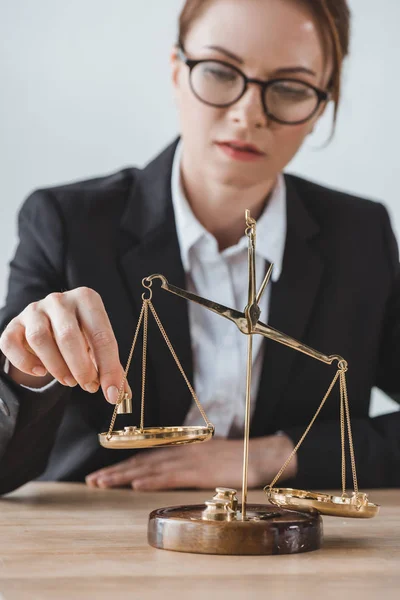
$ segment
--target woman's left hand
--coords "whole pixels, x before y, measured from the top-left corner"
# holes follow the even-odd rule
[[[86,477],[86,483],[91,487],[104,488],[130,486],[135,490],[149,491],[182,488],[214,488],[219,486],[240,488],[242,484],[243,441],[214,438],[210,442],[146,451],[114,465],[95,472]],[[284,434],[250,439],[248,475],[248,488],[265,486],[272,480],[293,449],[293,444],[289,437]],[[285,472],[285,478],[294,476],[296,472],[296,457],[294,457]]]

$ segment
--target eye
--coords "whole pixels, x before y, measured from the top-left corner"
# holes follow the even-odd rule
[[[299,83],[288,81],[280,81],[271,86],[271,91],[276,94],[280,95],[281,97],[286,99],[301,100],[306,100],[316,95],[313,89],[299,82]]]
[[[234,71],[228,68],[222,66],[217,63],[203,63],[203,74],[212,78],[217,82],[222,83],[232,83],[236,82],[238,78],[238,74]]]

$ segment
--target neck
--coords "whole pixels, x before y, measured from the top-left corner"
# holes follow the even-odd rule
[[[264,209],[277,180],[266,181],[252,186],[239,186],[233,183],[217,181],[189,168],[183,156],[181,167],[182,183],[186,197],[194,214],[203,227],[215,237],[221,251],[237,243],[244,234],[244,220],[245,210],[249,209],[253,218],[258,219]]]

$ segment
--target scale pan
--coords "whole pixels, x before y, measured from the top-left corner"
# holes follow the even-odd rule
[[[307,491],[288,488],[270,488],[267,486],[264,490],[271,504],[295,510],[308,511],[314,509],[318,511],[322,515],[357,518],[371,518],[377,515],[380,507],[368,501],[367,495],[363,493],[353,494],[350,496],[335,496],[324,493]]]
[[[135,449],[189,444],[207,441],[213,437],[214,429],[212,426],[179,426],[175,427],[154,427],[141,429],[136,427],[126,427],[122,430],[113,431],[109,438],[107,433],[103,433],[99,434],[99,441],[102,446],[109,449]]]

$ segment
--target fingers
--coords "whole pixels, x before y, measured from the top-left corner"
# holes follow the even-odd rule
[[[97,372],[87,350],[86,344],[74,312],[69,304],[66,296],[60,293],[50,295],[40,302],[29,305],[20,316],[19,321],[24,328],[25,350],[34,354],[49,373],[62,384],[72,387],[78,383],[85,390],[92,393],[96,392],[99,386]]]
[[[78,319],[92,350],[94,359],[98,369],[100,384],[104,394],[108,401],[115,404],[118,398],[119,387],[123,377],[123,369],[120,363],[117,342],[100,295],[86,287],[79,290],[79,303],[76,304]],[[126,391],[130,392],[129,386]]]
[[[89,474],[86,478],[86,483],[92,487],[108,487],[108,482],[113,482],[113,485],[118,485],[118,482],[123,480],[119,478],[128,472],[130,475],[141,472],[150,472],[154,464],[150,460],[146,460],[146,458],[150,459],[153,454],[157,455],[160,452],[156,451],[147,453],[147,456],[141,457],[145,460],[138,460],[139,456],[130,458],[109,467],[104,468]],[[124,482],[130,484],[131,480],[128,479]],[[102,485],[99,484],[100,481]]]
[[[191,476],[189,472],[182,472],[177,475],[172,473],[163,473],[152,476],[146,476],[132,481],[131,486],[135,491],[158,491],[172,489],[194,487],[191,482]]]
[[[135,456],[130,458],[109,467],[106,467],[93,472],[86,477],[86,483],[95,483],[98,479],[105,478],[109,475],[123,471],[129,469],[137,464]]]
[[[97,487],[103,488],[116,487],[120,487],[126,485],[132,485],[133,482],[138,479],[145,476],[149,477],[154,475],[152,469],[147,466],[141,466],[143,467],[132,468],[122,471],[111,474],[104,475],[97,479]]]
[[[207,481],[205,487],[199,478],[195,469],[183,466],[179,463],[170,463],[168,470],[159,470],[152,473],[147,473],[138,474],[132,479],[131,486],[135,491],[154,491],[171,489],[190,488],[194,488],[215,487],[209,486]]]
[[[106,473],[95,478],[93,474],[86,478],[86,482],[89,487],[107,488],[120,487],[128,485],[137,490],[154,489],[169,489],[183,487],[190,487],[194,485],[193,474],[190,470],[183,469],[181,463],[177,462],[173,462],[163,465],[149,465],[131,466],[123,470]]]
[[[0,337],[0,349],[3,353],[14,366],[22,372],[30,375],[42,377],[46,375],[47,371],[43,364],[35,354],[28,346],[25,341],[25,328],[19,320],[15,317],[9,324]]]
[[[173,448],[153,450],[149,452],[144,452],[115,465],[102,469],[91,474],[86,479],[87,484],[91,487],[109,488],[129,485],[135,490],[151,490],[181,488],[196,488],[209,489],[221,485],[235,488],[241,484],[242,444],[240,440],[234,440],[218,439],[205,443]],[[249,487],[258,486],[262,483],[253,460],[249,462]]]
[[[78,383],[85,390],[92,393],[96,392],[100,385],[105,396],[111,403],[116,403],[124,373],[120,363],[117,342],[103,303],[98,293],[85,287],[62,293],[52,293],[42,300],[31,304],[7,326],[0,339],[0,349],[15,367],[24,373],[31,375],[43,377],[48,373],[64,385],[74,386]],[[125,382],[125,391],[132,395],[129,384]]]
[[[174,468],[190,470],[192,473],[196,473],[196,468],[204,462],[208,463],[208,452],[211,445],[215,446],[215,440],[208,442],[205,449],[202,444],[189,445],[149,450],[138,453],[127,459],[110,466],[97,470],[86,477],[86,483],[96,488],[98,480],[102,480],[105,482],[108,478],[128,471],[132,474],[142,469],[153,473],[171,469],[173,464]]]
[[[86,477],[86,482],[89,487],[99,487],[103,488],[114,487],[118,487],[126,485],[133,485],[145,479],[167,475],[170,481],[176,481],[177,474],[188,471],[193,479],[195,470],[190,467],[194,466],[187,459],[187,455],[182,448],[171,448],[162,450],[155,450],[143,453],[92,473]]]
[[[131,482],[137,477],[143,475],[149,475],[153,470],[152,466],[144,464],[138,465],[129,459],[118,464],[118,469],[109,468],[103,469],[91,474],[86,477],[86,483],[91,487],[99,487],[103,488],[112,487],[118,487],[126,485],[131,485]]]
[[[175,448],[170,448],[166,449],[161,449],[144,451],[130,458],[105,468],[101,469],[94,473],[94,475],[100,476],[117,473],[125,470],[128,468],[135,468],[143,466],[149,467],[153,465],[160,465],[165,462],[171,462],[171,460],[175,461],[180,459],[180,454],[182,459],[185,459],[185,454],[181,452],[177,454],[174,452]]]
[[[143,452],[111,466],[97,470],[86,477],[86,483],[92,487],[96,487],[99,480],[105,481],[128,471],[131,473],[148,470],[149,471],[161,470],[168,467],[172,464],[178,464],[182,467],[183,463],[186,463],[189,457],[188,452],[188,447],[178,447],[176,448],[161,449]]]
[[[98,373],[88,351],[86,340],[81,330],[73,305],[71,307],[71,300],[67,295],[59,294],[53,294],[45,300],[46,312],[51,324],[54,340],[52,344],[49,339],[40,350],[34,349],[53,376],[60,380],[60,373],[65,381],[65,375],[73,378],[82,388],[91,393],[95,393],[99,387]]]

